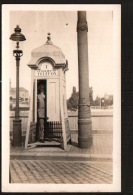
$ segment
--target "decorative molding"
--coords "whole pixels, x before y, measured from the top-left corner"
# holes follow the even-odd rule
[[[88,28],[87,21],[81,21],[77,23],[77,31],[82,30],[80,31],[85,31],[85,29],[88,33]]]
[[[89,106],[90,108],[90,103],[89,98],[79,98],[79,106]]]

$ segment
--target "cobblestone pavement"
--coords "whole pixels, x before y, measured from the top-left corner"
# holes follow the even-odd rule
[[[112,163],[110,162],[90,162],[74,161],[56,161],[34,160],[11,160],[10,162],[11,178],[11,183],[40,183],[67,184],[108,184],[112,183]]]
[[[105,154],[111,155],[113,150],[113,135],[111,134],[94,134],[93,137],[93,144],[91,148],[89,149],[84,149],[78,148],[78,136],[77,134],[73,134],[71,135],[72,143],[71,145],[69,144],[66,152],[68,153],[88,154],[103,155],[107,155]],[[61,153],[65,153],[65,151],[58,147],[41,147],[33,148],[26,150],[24,150],[24,148],[16,148],[11,147],[11,154],[12,152],[16,153],[19,152],[19,153],[23,152],[24,153],[33,152],[37,152],[46,153],[46,152],[50,153],[54,153],[56,152]]]

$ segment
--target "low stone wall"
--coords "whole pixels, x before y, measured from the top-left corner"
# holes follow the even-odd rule
[[[96,132],[97,131],[113,131],[113,110],[106,110],[102,109],[104,110],[91,110],[91,114],[92,126],[92,130]],[[68,112],[69,123],[71,131],[79,130],[78,129],[78,112],[74,112],[75,111],[71,112]]]
[[[106,110],[102,109],[104,110],[91,110],[92,127],[93,133],[102,133],[106,131],[107,132],[112,132],[113,130],[113,110]],[[78,112],[73,111],[71,112],[68,111],[69,126],[71,131],[71,133],[77,133],[78,129]],[[24,143],[26,132],[28,119],[29,113],[29,111],[21,111],[20,109],[20,119],[22,120],[21,124],[22,130],[22,137],[23,143]],[[13,120],[15,117],[15,113],[14,111],[10,111],[10,132],[12,137],[13,125]]]

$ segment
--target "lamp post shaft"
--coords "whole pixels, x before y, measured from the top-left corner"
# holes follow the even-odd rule
[[[17,119],[19,119],[19,69],[20,57],[16,56],[16,104],[15,117]]]
[[[21,130],[21,119],[19,117],[19,68],[20,58],[19,51],[14,53],[16,53],[15,57],[16,59],[16,104],[15,115],[15,119],[13,121],[13,146],[20,147],[21,147],[22,143]]]
[[[78,11],[78,18],[77,29],[78,49],[78,62],[79,82],[79,96],[78,115],[78,146],[81,148],[89,148],[92,144],[92,135],[91,116],[90,108],[89,93],[89,86],[88,67],[88,43],[87,34],[88,28],[86,18],[86,12],[84,11]]]

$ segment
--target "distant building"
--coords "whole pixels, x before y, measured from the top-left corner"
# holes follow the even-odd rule
[[[22,87],[20,87],[19,90],[19,98],[23,99],[24,100],[28,100],[29,98],[29,91],[26,89]],[[10,99],[15,99],[16,97],[16,88],[12,88],[11,85],[11,80],[10,82]]]

